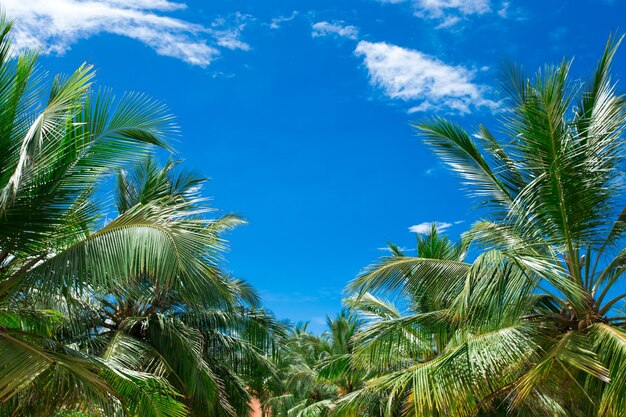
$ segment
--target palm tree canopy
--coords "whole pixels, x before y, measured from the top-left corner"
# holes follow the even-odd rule
[[[507,69],[498,137],[483,126],[472,136],[457,123],[438,117],[413,125],[439,158],[461,177],[471,196],[479,200],[487,217],[475,223],[456,249],[436,237],[436,230],[421,238],[417,257],[407,257],[392,246],[392,255],[365,269],[349,286],[356,294],[353,303],[369,313],[369,323],[357,338],[356,359],[378,370],[379,376],[370,380],[361,397],[380,390],[387,393],[390,414],[395,403],[401,405],[406,416],[535,415],[585,415],[624,416],[626,378],[622,368],[626,352],[624,321],[611,311],[626,295],[620,294],[618,282],[623,281],[623,253],[618,247],[624,242],[623,173],[625,102],[611,78],[611,62],[620,42],[611,38],[590,82],[581,86],[569,80],[570,61],[544,68],[527,78],[518,66]],[[382,307],[369,292],[401,293],[412,302],[406,314],[400,315]],[[473,262],[464,262],[463,254],[469,241],[482,251]],[[358,405],[363,399],[357,394],[347,402]],[[377,318],[370,311],[381,311]]]

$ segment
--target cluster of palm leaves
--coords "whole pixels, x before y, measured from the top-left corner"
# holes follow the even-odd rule
[[[360,318],[360,326],[351,340],[351,351],[319,358],[312,364],[306,359],[299,367],[300,371],[316,370],[316,382],[325,381],[326,364],[333,363],[331,377],[354,375],[363,379],[344,391],[336,388],[320,402],[310,392],[304,405],[280,415],[309,416],[529,416],[546,417],[585,416],[626,417],[626,288],[622,273],[626,272],[624,174],[626,102],[611,78],[611,63],[619,42],[611,39],[589,83],[571,82],[569,60],[556,67],[547,66],[528,78],[518,66],[506,70],[502,87],[506,94],[499,117],[500,125],[496,135],[482,125],[472,136],[457,123],[438,117],[414,126],[445,164],[461,177],[471,196],[477,199],[484,215],[457,243],[437,234],[436,229],[418,239],[417,256],[405,256],[398,247],[390,245],[391,255],[365,269],[349,286],[349,305]],[[382,296],[396,299],[398,307],[383,300]]]
[[[327,318],[328,331],[318,335],[308,332],[308,324],[298,324],[291,328],[275,364],[282,384],[270,387],[270,392],[264,403],[267,415],[276,416],[303,417],[325,416],[337,413],[339,401],[362,389],[367,376],[367,368],[356,365],[352,359],[355,352],[355,338],[362,330],[363,320],[352,311],[344,310],[334,318]],[[381,405],[379,396],[372,396],[376,400],[368,405],[369,415],[380,415]]]
[[[223,233],[243,222],[234,214],[215,218],[202,191],[204,180],[171,160],[162,166],[153,155],[170,151],[169,140],[177,130],[165,107],[140,94],[127,94],[117,99],[109,90],[95,88],[93,68],[84,64],[69,76],[56,76],[50,85],[38,67],[36,53],[14,54],[11,50],[11,22],[0,20],[0,415],[15,416],[88,415],[117,416],[246,416],[251,396],[249,387],[258,374],[271,375],[274,369],[266,356],[283,328],[259,307],[258,297],[246,283],[228,276],[219,268],[224,247]]]
[[[320,335],[309,333],[307,324],[299,324],[292,328],[275,363],[283,384],[269,387],[271,392],[265,403],[268,415],[291,417],[362,416],[367,417],[403,415],[403,403],[398,401],[389,402],[389,390],[382,387],[370,388],[371,381],[388,372],[404,369],[415,361],[413,356],[422,351],[424,343],[416,344],[415,331],[397,326],[405,317],[398,306],[393,302],[366,292],[357,293],[345,300],[346,308],[334,318],[327,318],[328,330]],[[438,234],[434,224],[430,234],[417,236],[417,249],[419,258],[462,260],[466,254],[468,244],[466,240],[456,243]],[[426,293],[402,303],[410,302],[413,308],[428,309],[432,300]],[[405,259],[405,254],[395,245],[389,243],[390,259]]]

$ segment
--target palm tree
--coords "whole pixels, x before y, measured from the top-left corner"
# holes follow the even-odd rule
[[[450,341],[452,327],[441,321],[436,322],[436,316],[444,306],[442,298],[431,297],[432,292],[416,291],[409,285],[401,285],[399,293],[400,299],[398,303],[405,306],[404,311],[394,302],[380,298],[369,292],[357,293],[346,300],[347,305],[361,317],[364,323],[360,332],[354,335],[353,342],[355,346],[352,361],[363,369],[367,369],[367,377],[372,381],[389,374],[403,371],[439,354]],[[412,274],[410,270],[401,271],[405,266],[418,263],[451,264],[462,263],[466,257],[470,242],[466,236],[456,243],[438,232],[434,223],[427,234],[417,234],[416,257],[409,257],[395,244],[389,244],[388,249],[391,255],[368,268],[366,274],[383,274],[387,271],[408,276]],[[376,384],[376,392],[367,386],[341,399],[336,416],[351,415],[391,416],[400,415],[408,393],[403,389],[399,391]],[[418,327],[414,320],[420,321]],[[370,410],[367,415],[364,410]]]
[[[337,395],[337,387],[330,381],[320,376],[318,368],[321,361],[329,355],[330,346],[327,335],[316,335],[308,332],[308,323],[297,323],[290,331],[276,358],[276,364],[279,370],[279,378],[283,383],[272,386],[272,394],[265,402],[264,409],[269,411],[271,416],[290,417],[325,416]]]
[[[272,372],[272,366],[265,356],[268,346],[282,330],[273,318],[258,308],[258,296],[245,282],[220,275],[217,259],[224,244],[220,233],[241,223],[240,219],[231,214],[205,222],[204,233],[213,236],[214,243],[206,247],[206,254],[220,288],[196,298],[193,292],[160,287],[146,276],[134,286],[127,286],[108,293],[93,293],[88,297],[72,300],[84,326],[70,341],[79,345],[83,351],[97,355],[121,368],[152,374],[165,379],[182,394],[189,414],[201,416],[235,416],[247,414],[250,397],[247,390],[248,381],[252,378],[250,370]],[[205,198],[201,196],[204,179],[188,171],[177,171],[178,162],[168,161],[163,168],[151,158],[147,158],[131,170],[123,170],[118,175],[115,202],[120,215],[136,206],[154,204],[179,207],[178,222],[185,218],[195,221],[200,221],[198,216],[207,211]]]
[[[336,401],[340,396],[349,394],[361,387],[365,374],[352,365],[353,338],[360,328],[360,321],[356,315],[344,310],[334,318],[327,317],[328,331],[318,336],[309,332],[306,324],[296,325],[287,339],[279,364],[285,384],[277,390],[276,395],[267,401],[272,416],[317,417],[329,416],[336,405]]]
[[[411,331],[427,342],[415,363],[370,381],[368,389],[388,389],[391,397],[404,404],[404,416],[518,415],[523,416],[626,416],[626,338],[625,319],[615,312],[619,302],[626,298],[621,282],[626,252],[619,249],[624,237],[626,213],[621,202],[623,187],[621,164],[624,154],[622,133],[626,120],[626,101],[617,92],[610,75],[611,63],[619,42],[610,40],[591,81],[581,86],[569,81],[570,62],[540,70],[533,78],[526,78],[520,68],[512,67],[503,86],[508,98],[502,103],[500,140],[482,125],[473,137],[455,123],[438,117],[415,126],[437,155],[457,173],[486,210],[487,218],[474,224],[468,235],[484,250],[472,264],[456,260],[391,257],[368,269],[354,281],[351,287],[359,292],[383,290],[425,295],[430,301],[428,308],[384,325],[388,332]],[[402,347],[419,351],[421,344],[399,340]]]
[[[219,234],[240,222],[231,215],[216,221],[205,217],[208,210],[201,198],[191,195],[197,181],[181,173],[172,183],[168,167],[160,179],[152,167],[150,177],[158,184],[143,187],[136,196],[131,187],[118,194],[119,214],[110,222],[101,215],[111,216],[112,208],[100,202],[114,172],[145,159],[154,148],[169,149],[168,140],[177,130],[165,108],[142,95],[131,93],[116,99],[109,90],[93,88],[94,71],[85,64],[69,76],[56,76],[50,88],[46,88],[45,77],[38,71],[34,52],[13,57],[10,41],[11,22],[0,18],[0,226],[0,414],[44,416],[61,409],[63,413],[83,412],[98,415],[184,416],[196,409],[197,401],[209,401],[219,411],[234,406],[217,395],[240,390],[239,373],[209,380],[208,359],[216,361],[229,354],[229,366],[241,357],[258,355],[261,346],[253,346],[252,333],[262,334],[265,316],[253,308],[257,300],[246,284],[227,277],[218,269],[219,254],[224,246]],[[161,352],[172,352],[177,341],[183,346],[179,357],[150,362],[158,343],[170,343]],[[192,317],[190,306],[202,301],[205,308]],[[138,185],[121,175],[118,187]],[[119,320],[108,321],[104,316],[118,313]],[[208,324],[210,314],[221,319]],[[232,310],[216,311],[228,304]],[[116,330],[102,336],[103,329]],[[238,313],[237,320],[224,324]],[[233,337],[236,328],[243,336]],[[187,377],[179,382],[173,375]],[[139,328],[150,325],[149,332]]]

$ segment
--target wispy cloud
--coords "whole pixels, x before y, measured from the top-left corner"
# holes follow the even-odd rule
[[[358,38],[359,32],[358,27],[351,25],[347,25],[342,21],[334,22],[323,21],[312,24],[312,37],[321,37],[328,36],[341,37],[350,39],[355,40]]]
[[[401,246],[397,248],[402,252],[413,252],[417,250],[414,248],[409,248]],[[391,248],[387,247],[378,247],[377,250],[389,252],[392,252]]]
[[[251,49],[248,43],[242,41],[241,36],[242,33],[248,23],[252,18],[250,15],[242,14],[237,12],[226,18],[222,17],[215,19],[211,26],[211,28],[206,30],[214,39],[215,43],[221,47],[233,50],[243,50],[247,51]]]
[[[454,13],[462,16],[481,15],[492,11],[491,2],[490,0],[417,0],[413,2],[417,13],[431,18],[442,18],[452,13]]]
[[[134,39],[143,43],[155,50],[158,54],[179,59],[191,64],[206,67],[219,55],[222,48],[247,50],[251,47],[241,40],[241,33],[250,17],[237,13],[225,18],[218,18],[209,27],[173,17],[171,13],[187,8],[184,3],[165,0],[4,0],[3,7],[8,16],[17,21],[13,32],[17,49],[38,49],[44,53],[63,54],[77,41],[102,33],[109,33]]]
[[[425,222],[415,225],[409,227],[409,231],[413,233],[424,234],[429,233],[434,225],[438,232],[442,232],[444,231],[453,225],[452,223],[435,221],[430,222]]]
[[[298,15],[298,11],[294,11],[288,16],[279,16],[272,19],[270,25],[269,24],[270,29],[279,29],[282,25],[283,24],[291,21],[295,19]]]
[[[486,97],[487,87],[477,84],[474,80],[476,71],[460,66],[449,65],[435,58],[416,50],[409,49],[382,42],[374,43],[366,41],[360,41],[355,51],[358,56],[362,56],[370,77],[371,84],[381,88],[389,98],[401,100],[415,104],[410,108],[409,113],[436,110],[446,110],[462,113],[468,113],[473,108],[484,108],[493,109],[497,108],[497,103]]]
[[[502,18],[521,21],[522,20],[527,20],[529,17],[528,13],[523,6],[520,6],[519,3],[517,5],[513,6],[510,1],[502,1],[497,10],[497,14]]]
[[[510,2],[508,1],[504,1],[498,11],[499,12],[497,12],[499,16],[504,18],[508,17]]]
[[[453,26],[457,24],[457,23],[461,21],[461,18],[458,16],[448,16],[439,24],[435,27],[438,29],[448,28]]]
[[[470,17],[493,13],[495,8],[493,3],[500,3],[490,0],[377,0],[381,3],[388,3],[392,4],[409,3],[415,15],[422,18],[441,21],[437,26],[438,29],[452,27],[461,21]],[[504,10],[502,5],[498,11]]]
[[[420,223],[409,227],[409,231],[413,233],[424,234],[429,233],[434,225],[437,232],[443,232],[445,231],[454,225],[457,225],[463,223],[461,219],[460,221],[448,222],[435,221],[427,222]]]

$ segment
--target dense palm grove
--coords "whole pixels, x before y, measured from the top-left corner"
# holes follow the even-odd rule
[[[244,222],[235,215],[216,216],[203,192],[205,180],[174,159],[170,143],[178,131],[166,108],[140,94],[116,95],[95,85],[93,69],[86,65],[50,81],[38,67],[36,53],[12,54],[10,41],[11,22],[0,22],[0,416],[246,416],[256,407],[263,416],[382,416],[626,416],[626,325],[624,273],[626,268],[623,162],[626,103],[611,78],[611,62],[619,42],[610,41],[589,83],[570,81],[569,62],[542,69],[530,78],[515,66],[506,71],[497,136],[482,125],[474,135],[455,123],[438,117],[414,126],[442,161],[461,177],[470,194],[480,205],[481,219],[455,242],[433,230],[417,237],[416,256],[408,256],[391,243],[388,256],[367,267],[348,286],[344,311],[328,321],[328,331],[319,336],[308,331],[306,324],[293,325],[276,321],[246,282],[228,275],[220,266],[226,245],[224,233]]]

